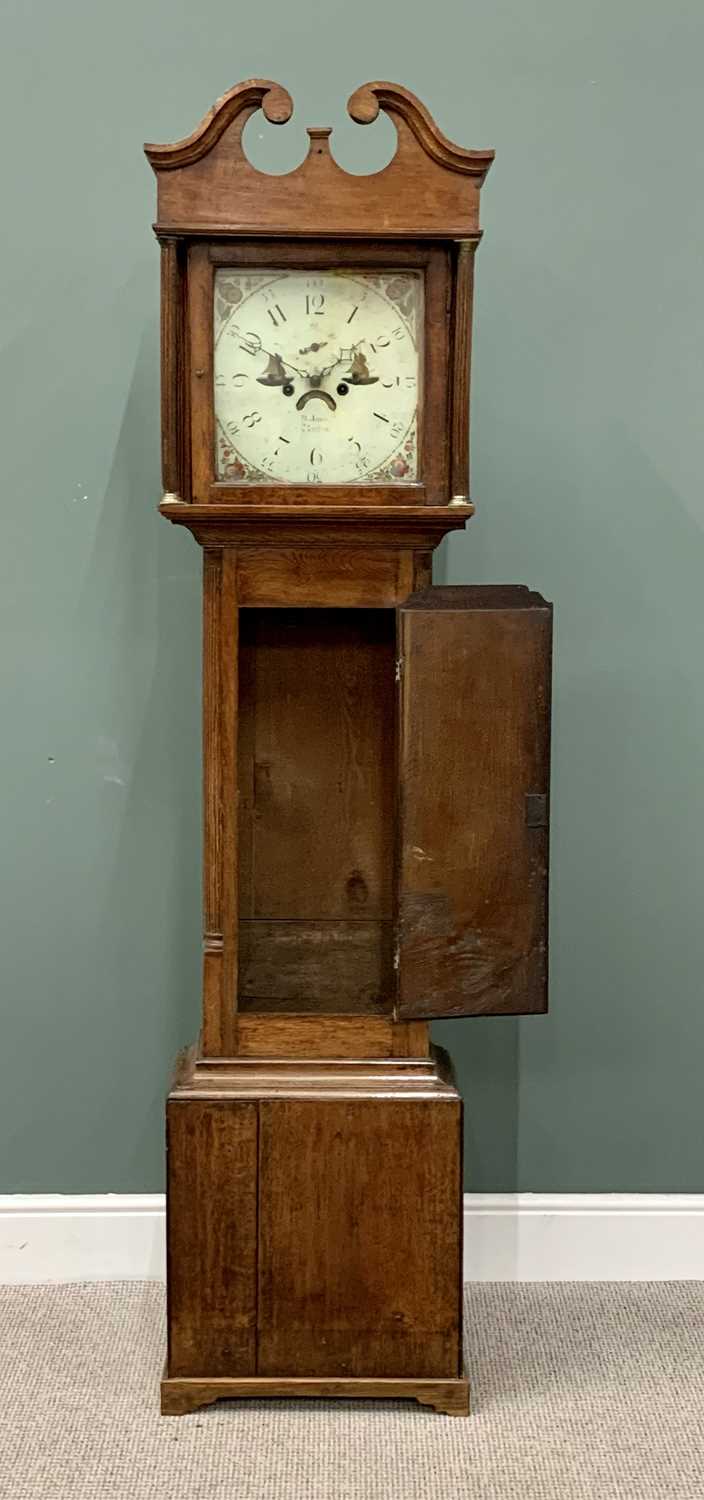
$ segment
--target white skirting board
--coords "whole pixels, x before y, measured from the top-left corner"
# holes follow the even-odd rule
[[[466,1194],[464,1201],[464,1274],[467,1281],[631,1281],[704,1279],[704,1194],[518,1194]]]
[[[467,1194],[464,1199],[465,1279],[471,1281],[679,1280],[704,1279],[704,1195],[618,1194]],[[35,1195],[0,1195],[0,1284],[163,1278],[165,1214],[163,1194]]]

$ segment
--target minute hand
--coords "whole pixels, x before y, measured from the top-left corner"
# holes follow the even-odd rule
[[[273,352],[261,345],[254,349],[252,343],[245,340],[240,340],[240,348],[245,352],[252,354],[262,353],[271,358],[279,358],[284,366],[305,379],[309,378],[307,372],[302,370],[281,356],[275,356]]]

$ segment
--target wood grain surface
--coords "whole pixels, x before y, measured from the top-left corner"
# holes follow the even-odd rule
[[[413,1400],[440,1413],[452,1416],[467,1416],[469,1412],[469,1381],[464,1377],[454,1380],[382,1379],[294,1379],[264,1377],[199,1380],[191,1379],[172,1379],[167,1376],[161,1382],[161,1413],[165,1416],[183,1415],[224,1399],[276,1399],[293,1400],[306,1399]]]
[[[212,547],[271,547],[278,549],[327,547],[347,551],[351,545],[370,554],[391,548],[428,554],[450,532],[462,530],[474,512],[473,505],[397,505],[384,507],[379,504],[350,502],[349,506],[322,504],[301,504],[299,490],[282,488],[265,504],[186,504],[163,500],[159,507],[160,514],[176,525],[187,527],[202,545]],[[285,598],[271,602],[287,603]]]
[[[378,1011],[391,1007],[394,775],[394,613],[386,610],[248,610],[241,611],[238,787],[240,798],[240,1004],[258,1010]]]
[[[454,502],[468,501],[470,490],[469,459],[469,412],[471,339],[475,244],[466,240],[457,245],[454,267],[454,303],[452,323],[451,416],[450,448],[451,458],[451,491]]]
[[[252,1374],[256,1368],[257,1171],[257,1105],[230,1100],[211,1101],[172,1099],[167,1106],[167,1255],[169,1374],[176,1376]]]
[[[382,108],[393,121],[399,138],[393,159],[382,171],[360,176],[343,171],[330,153],[328,127],[310,127],[308,155],[299,167],[283,175],[261,174],[249,161],[242,148],[242,131],[248,119],[260,106],[270,123],[286,124],[294,106],[285,90],[269,80],[251,79],[235,86],[217,102],[188,138],[172,144],[144,146],[158,181],[158,232],[174,229],[197,234],[250,233],[281,235],[368,235],[372,225],[377,234],[408,236],[478,233],[479,190],[493,159],[492,151],[470,151],[453,144],[444,136],[417,97],[397,84],[378,82],[363,85],[350,98],[347,111],[358,124],[371,123]]]
[[[460,1107],[458,1099],[408,1100],[401,1097],[387,1100],[279,1100],[260,1103],[260,1151],[259,1374],[309,1376],[459,1377],[460,1185]]]
[[[186,437],[188,425],[187,408],[185,400],[185,363],[187,343],[185,332],[185,259],[182,246],[177,238],[166,238],[161,245],[161,419],[162,479],[164,490],[174,498],[183,499],[186,486]]]
[[[346,1059],[427,1058],[429,1053],[429,1027],[423,1021],[395,1022],[389,1018],[346,1015],[271,1015],[240,1012],[237,1019],[237,1057],[261,1058]]]
[[[392,957],[393,935],[391,918],[385,920],[339,919],[240,922],[239,936],[239,1012],[346,1015],[390,1012],[392,1008]]]
[[[545,600],[521,587],[441,587],[413,597],[400,610],[401,687],[400,770],[400,850],[398,1012],[399,1017],[522,1013],[546,1009],[549,732],[552,610]]]
[[[392,607],[407,597],[414,587],[413,574],[414,555],[411,551],[378,550],[373,551],[353,546],[345,549],[301,546],[289,549],[281,546],[277,548],[242,548],[238,550],[237,570],[239,599],[242,607],[300,607],[321,609],[328,607]]]

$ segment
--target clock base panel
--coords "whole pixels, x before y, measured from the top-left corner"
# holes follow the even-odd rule
[[[226,1397],[415,1399],[443,1411],[467,1411],[467,1386],[462,1373],[461,1103],[446,1055],[434,1047],[426,1057],[349,1058],[231,1058],[213,1066],[198,1059],[193,1048],[180,1058],[167,1104],[167,1232],[168,1358],[162,1393],[163,1411],[178,1414]]]

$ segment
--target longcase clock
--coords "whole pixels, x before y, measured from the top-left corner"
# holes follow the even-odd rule
[[[431,556],[437,542],[470,518],[468,417],[471,311],[480,188],[493,157],[448,142],[415,96],[391,83],[368,84],[351,96],[348,112],[363,125],[384,109],[397,127],[397,154],[384,170],[366,177],[346,174],[330,155],[328,129],[313,129],[303,165],[283,177],[260,174],[242,152],[242,128],[255,109],[280,125],[292,115],[291,98],[275,83],[254,80],[233,87],[183,142],[145,148],[158,182],[157,234],[162,253],[162,516],[189,529],[203,549],[204,889],[202,1025],[197,1043],[178,1060],[168,1100],[168,1351],[161,1408],[176,1415],[223,1397],[406,1397],[458,1415],[469,1409],[461,1349],[461,1104],[448,1057],[429,1043],[430,1018],[539,1012],[546,1007],[546,901],[551,607],[524,586],[432,587]]]

